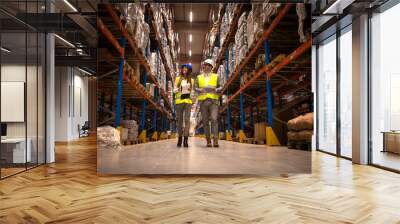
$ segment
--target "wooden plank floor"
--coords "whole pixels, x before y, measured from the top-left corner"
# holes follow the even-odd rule
[[[313,152],[313,174],[295,175],[278,177],[226,176],[143,176],[139,177],[123,176],[96,176],[96,146],[93,138],[83,141],[57,146],[57,163],[40,167],[22,174],[0,181],[0,223],[175,223],[320,223],[400,223],[400,175],[368,166],[353,165],[348,161],[318,152]]]
[[[307,151],[286,149],[286,147],[266,147],[265,145],[243,144],[226,141],[220,141],[220,148],[207,148],[205,138],[190,137],[188,148],[178,148],[176,145],[176,139],[172,139],[136,145],[123,146],[121,150],[109,149],[111,148],[98,149],[98,172],[102,174],[206,174],[240,174],[263,175],[276,175],[290,173],[311,173],[311,152]]]

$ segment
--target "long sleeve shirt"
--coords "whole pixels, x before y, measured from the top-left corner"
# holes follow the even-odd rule
[[[180,80],[180,84],[178,87],[178,80],[181,78],[176,78],[174,85],[174,87],[173,91],[175,94],[178,93],[183,93],[182,90],[189,89],[190,83],[185,79]],[[191,93],[191,91],[188,92]]]

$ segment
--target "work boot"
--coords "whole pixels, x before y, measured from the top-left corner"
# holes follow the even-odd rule
[[[182,137],[180,136],[179,135],[178,140],[177,147],[181,147],[182,145]]]
[[[211,143],[211,139],[209,138],[207,138],[207,147],[212,147]]]
[[[213,145],[213,147],[219,147],[218,142],[218,138],[214,138]]]
[[[188,137],[186,137],[188,136],[184,137],[184,142],[183,143],[184,147],[186,147],[187,149],[188,145]]]

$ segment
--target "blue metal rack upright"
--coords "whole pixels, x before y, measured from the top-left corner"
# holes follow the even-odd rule
[[[124,55],[125,50],[126,42],[125,38],[122,37],[120,41],[120,44],[123,50],[122,49],[122,53],[120,57],[119,69],[119,73],[117,87],[117,95],[116,104],[115,123],[115,127],[119,128],[118,127],[120,126],[121,116],[121,101],[122,95],[123,81],[123,77],[125,57]]]
[[[227,112],[227,123],[226,136],[226,140],[232,141],[231,123],[231,119],[230,106],[228,103]],[[226,68],[225,72],[226,76],[226,80],[230,79],[229,78],[229,51],[227,47],[226,52]],[[227,98],[229,98],[229,87],[227,90]]]

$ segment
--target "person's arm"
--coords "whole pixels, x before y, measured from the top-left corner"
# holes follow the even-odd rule
[[[194,82],[195,86],[194,89],[196,93],[202,93],[203,91],[203,89],[201,88],[199,88],[198,83],[198,76],[196,76],[195,80],[195,84]]]
[[[179,84],[179,82],[178,84],[179,80],[178,76],[175,80],[173,92],[175,93],[179,92],[179,86],[178,88]]]

